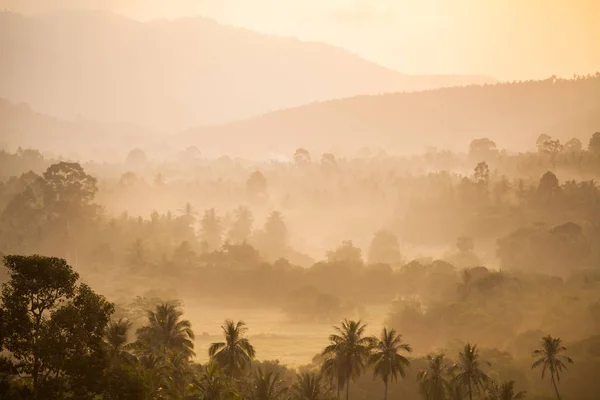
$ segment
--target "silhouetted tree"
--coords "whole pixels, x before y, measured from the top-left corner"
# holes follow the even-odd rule
[[[402,263],[402,259],[397,236],[391,232],[382,230],[375,233],[370,245],[368,253],[368,260],[370,264],[381,263],[388,264],[392,266],[398,265]]]
[[[479,355],[477,345],[466,344],[463,351],[459,353],[459,361],[456,366],[458,373],[453,379],[456,383],[466,389],[470,400],[473,398],[473,385],[478,390],[482,390],[484,385],[489,379],[485,373],[481,368],[481,363],[479,359]]]
[[[297,375],[297,380],[291,387],[291,400],[324,400],[328,398],[327,396],[329,391],[326,386],[322,381],[322,375],[314,372],[302,372]]]
[[[383,328],[380,338],[372,337],[372,353],[370,354],[368,362],[373,368],[374,375],[381,378],[385,386],[384,395],[384,400],[387,400],[389,380],[396,381],[399,374],[402,378],[406,376],[406,368],[410,365],[410,361],[400,353],[401,351],[412,352],[410,345],[403,343],[401,335],[396,333],[394,329]]]
[[[229,377],[239,377],[247,369],[255,355],[254,347],[250,343],[248,339],[243,336],[247,330],[245,323],[242,321],[235,322],[231,320],[226,320],[225,325],[221,327],[225,335],[225,342],[212,343],[208,352],[211,359],[215,361],[218,366],[223,369]]]
[[[542,348],[534,350],[533,355],[535,357],[539,357],[532,365],[532,369],[542,366],[542,379],[544,378],[547,370],[549,370],[551,375],[551,382],[555,391],[558,400],[561,399],[558,389],[557,384],[560,383],[560,373],[564,370],[568,370],[565,362],[572,364],[573,360],[570,358],[561,354],[562,352],[566,351],[566,347],[562,344],[562,340],[559,338],[554,338],[549,335],[541,339]]]
[[[172,303],[161,303],[156,306],[154,310],[147,310],[148,323],[137,330],[138,342],[146,348],[152,351],[164,352],[167,350],[175,352],[180,352],[189,357],[195,355],[193,351],[194,346],[193,341],[194,337],[194,333],[191,328],[191,323],[187,320],[182,320],[183,312],[179,310],[176,304]]]
[[[234,217],[233,222],[228,234],[228,238],[233,244],[237,244],[242,243],[248,240],[252,232],[253,224],[253,218],[252,214],[248,208],[244,206],[239,206],[234,212]]]
[[[428,355],[427,358],[428,365],[426,369],[420,369],[417,374],[417,379],[419,382],[420,389],[426,400],[446,400],[446,394],[450,389],[450,383],[445,379],[445,375],[447,372],[447,368],[444,364],[444,354],[438,354],[436,355]]]
[[[216,210],[212,208],[205,211],[204,215],[201,220],[201,229],[203,241],[207,244],[209,251],[213,251],[219,249],[221,245],[222,235],[222,230],[221,221],[220,217],[216,214]]]

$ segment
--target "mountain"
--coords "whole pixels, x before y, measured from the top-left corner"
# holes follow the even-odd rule
[[[400,91],[413,91],[439,87],[491,82],[491,78],[475,76],[410,76],[380,66],[334,46],[267,35],[223,25],[209,19],[200,17],[140,22],[117,15],[98,11],[63,11],[50,14],[28,17],[8,12],[0,13],[0,95],[14,102],[24,102],[43,113],[66,119],[74,119],[79,115],[92,120],[128,122],[167,131],[200,125],[224,123],[275,110],[297,106],[311,102],[358,95]]]
[[[173,140],[196,145],[206,153],[216,154],[223,151],[242,155],[292,154],[296,147],[303,147],[311,151],[333,151],[338,152],[355,151],[366,146],[394,152],[407,153],[424,150],[428,145],[442,149],[465,150],[473,138],[486,137],[495,140],[500,147],[515,150],[534,149],[537,136],[547,132],[562,140],[578,136],[585,144],[593,132],[600,131],[600,74],[583,79],[566,80],[551,78],[546,80],[439,89],[414,93],[402,93],[357,97],[311,104],[216,127],[202,127],[184,131]]]

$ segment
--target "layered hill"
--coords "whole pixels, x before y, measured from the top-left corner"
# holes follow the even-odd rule
[[[70,120],[78,116],[99,121],[128,122],[165,131],[207,124],[225,123],[275,110],[297,106],[311,102],[358,95],[388,92],[424,90],[438,87],[490,82],[491,78],[472,76],[410,76],[380,66],[334,46],[267,35],[223,25],[204,17],[140,22],[110,13],[86,11],[64,11],[45,15],[28,17],[8,12],[0,12],[0,96],[18,103],[22,102],[43,113]]]
[[[185,131],[178,136],[179,140],[205,148],[212,146],[215,153],[226,151],[242,154],[292,153],[297,146],[318,151],[354,151],[364,146],[381,148],[389,151],[405,153],[424,150],[427,146],[465,151],[472,138],[483,137],[493,138],[501,147],[516,150],[533,149],[538,136],[544,132],[561,139],[576,137],[586,141],[593,132],[600,131],[600,74],[584,79],[564,80],[552,78],[546,80],[439,89],[414,93],[401,93],[358,97],[318,103],[267,114],[231,124],[214,127],[202,127]]]

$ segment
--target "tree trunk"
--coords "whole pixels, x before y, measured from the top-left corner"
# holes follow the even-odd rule
[[[337,385],[336,384],[337,388],[337,400],[341,399],[340,398],[340,386],[339,381]]]
[[[388,390],[388,382],[386,381],[384,381],[384,387],[385,385],[384,394],[384,400],[387,400]]]
[[[469,400],[472,400],[472,387],[470,379],[469,382],[468,386],[469,396]]]
[[[553,385],[556,395],[558,400],[561,400],[561,398],[559,394],[555,379],[554,377],[554,373],[552,373],[551,376],[552,385]]]
[[[349,398],[349,391],[350,379],[348,379],[346,386],[346,400],[350,399]]]
[[[39,382],[38,384],[39,372],[39,362],[36,355],[34,355],[33,366],[32,376],[33,384],[33,398],[34,400],[38,400],[38,388]]]

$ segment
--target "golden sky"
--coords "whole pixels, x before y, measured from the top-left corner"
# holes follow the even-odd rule
[[[268,33],[326,42],[343,47],[368,59],[402,72],[415,74],[440,73],[483,74],[502,79],[544,78],[554,74],[568,77],[600,70],[600,0],[246,0],[0,0],[0,7],[24,13],[38,13],[63,8],[87,8],[108,10],[142,20],[199,15],[211,17],[222,22]]]

